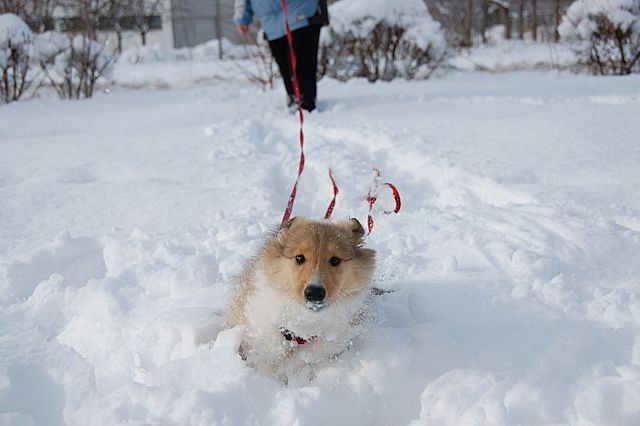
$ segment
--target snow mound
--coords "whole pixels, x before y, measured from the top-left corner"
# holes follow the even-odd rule
[[[71,40],[68,35],[55,31],[48,31],[37,34],[34,40],[33,47],[33,57],[38,60],[46,62],[54,58],[59,54],[67,50],[71,47]]]
[[[170,48],[158,45],[151,45],[134,47],[126,50],[121,53],[118,58],[119,63],[141,64],[152,63],[195,61],[200,62],[215,61],[219,61],[219,44],[217,40],[212,40],[190,48],[186,47],[180,48]],[[247,57],[247,48],[234,44],[224,37],[221,41],[223,54],[225,59],[241,59]]]
[[[26,50],[24,49],[29,44],[33,37],[33,34],[25,22],[16,15],[11,13],[4,14],[0,14],[0,69],[3,69],[7,67],[11,54],[11,50],[16,49]]]
[[[544,69],[565,69],[575,66],[578,60],[575,54],[566,43],[555,44],[534,42],[527,40],[507,40],[494,35],[489,45],[479,45],[469,49],[459,51],[448,61],[448,65],[461,70],[478,70],[496,72],[505,72],[519,70]]]
[[[331,27],[337,34],[342,35],[352,33],[359,37],[367,37],[373,30],[376,25],[383,23],[392,27],[397,26],[406,29],[405,37],[425,51],[430,45],[434,51],[434,55],[444,50],[445,44],[439,23],[432,19],[424,2],[420,0],[405,0],[391,1],[378,0],[374,1],[364,0],[349,0],[335,2],[330,8]]]
[[[570,43],[584,65],[588,66],[595,73],[624,75],[640,70],[640,66],[638,53],[640,49],[640,1],[634,0],[619,0],[593,1],[577,0],[571,4],[560,25],[558,31],[564,40]]]
[[[0,14],[0,49],[11,49],[28,43],[33,39],[33,34],[27,24],[15,14],[11,13],[4,14]]]
[[[569,41],[584,40],[589,40],[598,26],[596,21],[600,17],[604,17],[608,20],[616,27],[625,32],[629,30],[636,35],[640,34],[640,2],[636,0],[576,0],[569,7],[558,29],[560,36]]]
[[[295,215],[319,218],[332,196],[328,166],[340,187],[334,218],[366,220],[372,166],[399,189],[404,201],[400,215],[387,215],[375,210],[375,228],[365,244],[378,252],[374,285],[383,291],[374,300],[372,323],[350,349],[317,370],[314,378],[296,377],[285,386],[249,367],[237,354],[244,330],[226,327],[225,316],[234,278],[281,217],[298,164],[298,121],[280,107],[282,91],[259,93],[239,84],[219,84],[167,91],[121,89],[81,102],[35,100],[2,108],[0,175],[0,425],[162,424],[361,425],[418,424],[638,424],[640,420],[640,290],[640,210],[637,129],[633,126],[640,112],[640,75],[615,78],[568,74],[519,72],[502,74],[457,73],[438,80],[379,83],[322,81],[322,110],[306,117],[307,166],[299,184]],[[385,191],[376,206],[392,208],[393,198]]]

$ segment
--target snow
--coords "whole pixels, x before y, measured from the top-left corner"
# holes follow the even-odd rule
[[[156,45],[143,46],[126,50],[119,56],[114,66],[113,73],[110,77],[110,82],[119,86],[164,88],[211,84],[212,81],[229,81],[242,82],[246,81],[245,72],[257,75],[261,75],[263,71],[257,60],[251,60],[251,55],[255,53],[256,46],[248,46],[234,45],[223,39],[223,60],[219,60],[217,40],[213,40],[191,48],[184,47],[176,49],[163,47]]]
[[[225,51],[225,57],[232,56],[232,60],[219,61],[216,52],[198,57],[193,53],[199,48],[189,49],[185,48],[175,49],[160,48],[158,45],[127,50],[119,57],[110,79],[113,84],[120,86],[164,88],[211,84],[216,81],[231,81],[239,83],[245,80],[244,75],[238,71],[242,69],[258,71],[255,61],[242,59],[247,53],[244,49],[238,46]],[[567,44],[540,43],[529,40],[497,40],[491,45],[480,45],[470,49],[457,52],[446,62],[446,66],[460,70],[477,70],[497,72],[507,72],[517,70],[541,69],[548,70],[573,68],[578,60],[573,52]],[[201,47],[206,49],[206,43]]]
[[[3,14],[0,14],[0,49],[8,49],[12,47],[14,48],[30,42],[33,36],[31,31],[25,22],[16,15],[12,13],[7,13]]]
[[[565,43],[541,43],[526,38],[522,40],[514,39],[508,40],[503,38],[504,26],[495,26],[488,33],[488,44],[480,44],[471,49],[464,49],[457,52],[448,60],[447,65],[459,70],[473,70],[497,72],[506,72],[520,70],[543,69],[548,70],[574,68],[578,60],[570,45]]]
[[[341,36],[350,33],[362,38],[367,38],[378,23],[384,23],[392,27],[396,26],[407,29],[404,38],[415,43],[420,48],[425,51],[430,45],[436,56],[445,49],[445,43],[439,23],[432,19],[424,2],[420,0],[398,0],[391,2],[383,0],[342,0],[331,5],[328,12],[331,17],[331,29]]]
[[[334,219],[358,218],[364,223],[368,208],[365,199],[374,166],[402,192],[403,206],[399,215],[379,215],[366,245],[378,251],[375,285],[390,292],[375,298],[375,318],[351,349],[316,372],[315,379],[284,385],[249,368],[237,355],[242,329],[225,329],[226,306],[235,277],[282,214],[297,169],[297,119],[285,111],[282,87],[264,93],[236,78],[165,90],[130,90],[118,85],[83,102],[37,99],[2,106],[0,120],[0,423],[9,425],[200,424],[415,424],[636,424],[640,422],[640,200],[640,152],[635,124],[640,110],[640,76],[598,77],[551,72],[485,73],[467,72],[427,81],[378,83],[321,81],[319,111],[305,116],[306,165],[293,214],[320,218],[333,194],[326,170],[330,165],[340,188]],[[389,194],[381,194],[380,207],[393,207]],[[115,73],[122,76],[135,65],[118,64]]]
[[[77,82],[86,76],[79,77],[85,67],[85,62],[93,64],[96,72],[104,76],[109,75],[112,70],[111,66],[114,58],[106,53],[103,45],[80,34],[74,36],[54,31],[49,31],[38,34],[31,46],[32,56],[42,64],[46,64],[47,68],[46,74],[50,80],[58,85],[63,85],[65,80],[70,79]]]
[[[614,26],[624,32],[631,30],[631,34],[636,36],[640,35],[640,1],[636,0],[576,0],[569,7],[558,29],[559,34],[566,40],[590,40],[592,35],[598,26],[596,18],[602,16],[607,18]]]
[[[36,60],[45,62],[52,61],[57,55],[71,48],[71,39],[68,35],[55,31],[45,31],[47,32],[40,33],[36,35],[33,44],[33,56]]]
[[[6,13],[4,14],[0,14],[0,70],[6,68],[11,54],[11,50],[19,48],[29,43],[32,39],[33,35],[27,24],[16,15],[12,13]]]
[[[206,61],[214,61],[218,59],[219,55],[219,45],[217,40],[211,40],[191,48],[185,47],[177,49],[156,45],[139,46],[125,50],[118,58],[118,62],[136,64],[166,62],[197,61],[201,62]],[[221,43],[225,59],[243,58],[247,56],[247,48],[240,45],[236,45],[232,43],[226,38],[222,38]]]

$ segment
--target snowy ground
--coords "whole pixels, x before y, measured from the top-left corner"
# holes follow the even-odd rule
[[[246,80],[246,74],[255,76],[264,74],[264,67],[259,66],[256,60],[244,59],[249,53],[248,49],[226,43],[225,60],[219,62],[216,43],[208,42],[193,48],[170,49],[155,45],[130,49],[126,51],[119,57],[110,79],[115,85],[133,88],[148,88],[161,89],[190,87],[196,84],[205,85],[224,82],[238,83]],[[576,68],[577,59],[567,44],[535,42],[528,38],[524,40],[492,40],[490,44],[479,44],[472,49],[465,49],[453,52],[441,70],[435,72],[441,74],[451,70],[502,72],[525,70],[559,70]]]
[[[577,60],[575,55],[568,45],[560,43],[542,42],[537,42],[530,40],[499,40],[494,44],[486,45],[480,44],[471,49],[461,50],[450,58],[447,66],[462,70],[472,70],[502,72],[510,71],[539,69],[544,70],[557,70],[575,67]]]
[[[330,200],[329,165],[341,188],[334,218],[366,217],[365,196],[374,166],[399,187],[404,202],[401,214],[381,217],[367,243],[379,252],[376,285],[396,291],[377,299],[377,318],[366,335],[311,383],[285,387],[247,368],[237,355],[238,330],[222,331],[226,299],[243,261],[256,250],[266,230],[279,222],[294,177],[298,153],[296,118],[284,112],[281,90],[263,93],[234,80],[165,91],[117,89],[86,101],[33,100],[0,107],[0,425],[214,424],[389,425],[416,424],[640,424],[640,137],[636,126],[640,112],[640,76],[608,78],[551,73],[460,73],[436,81],[379,83],[322,81],[322,110],[306,117],[307,165],[294,214],[319,218]]]

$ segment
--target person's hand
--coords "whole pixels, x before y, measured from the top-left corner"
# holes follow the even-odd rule
[[[249,26],[240,24],[235,26],[236,31],[242,36],[244,36],[249,30]]]

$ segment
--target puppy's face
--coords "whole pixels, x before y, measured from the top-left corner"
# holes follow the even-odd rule
[[[327,305],[344,300],[356,295],[368,285],[375,267],[375,251],[363,248],[364,229],[355,218],[338,224],[333,224],[310,221],[302,218],[294,218],[282,227],[275,236],[267,244],[265,252],[265,272],[268,276],[270,284],[274,285],[287,296],[314,310],[318,310]]]

